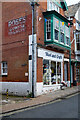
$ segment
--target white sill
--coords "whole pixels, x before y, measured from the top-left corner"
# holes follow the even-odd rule
[[[54,41],[56,42],[60,42],[59,41],[55,39]]]
[[[9,74],[5,73],[0,74],[3,76],[7,76]]]
[[[51,39],[46,39],[46,41],[51,41]]]
[[[64,45],[66,45],[62,42],[59,43]]]
[[[69,46],[67,43],[66,46]]]

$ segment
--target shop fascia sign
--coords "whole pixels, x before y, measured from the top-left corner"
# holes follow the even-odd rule
[[[55,61],[63,61],[64,55],[64,54],[59,53],[48,50],[40,48],[38,48],[38,57],[44,57],[42,58],[47,59]]]
[[[62,55],[54,54],[46,52],[45,51],[46,56],[58,59],[62,59]]]

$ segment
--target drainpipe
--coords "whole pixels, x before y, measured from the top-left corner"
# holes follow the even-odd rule
[[[71,86],[71,50],[70,48],[69,54],[69,58],[70,70],[70,88]]]
[[[32,11],[32,98],[34,98],[34,5],[35,5],[33,1],[31,1]]]

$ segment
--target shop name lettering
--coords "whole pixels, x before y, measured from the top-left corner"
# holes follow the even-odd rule
[[[17,19],[12,20],[8,22],[8,35],[11,35],[19,33],[25,31],[25,29],[26,17],[24,16],[25,17],[21,17]]]
[[[62,58],[61,54],[60,56],[58,55],[56,55],[46,52],[45,51],[46,56],[59,59],[63,59]]]

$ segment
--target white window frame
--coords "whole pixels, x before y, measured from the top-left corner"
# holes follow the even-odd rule
[[[55,22],[56,22],[56,20],[58,20],[58,22],[60,21],[56,17],[54,17],[54,23],[55,23],[55,25],[54,25],[55,27],[54,27],[54,32],[55,32],[55,29],[59,32],[59,29],[58,28],[56,28],[56,26],[59,27],[59,23],[58,23],[58,26],[56,24]],[[58,38],[58,40],[54,39],[56,42],[59,42],[59,38]],[[54,33],[54,35],[56,34]],[[59,37],[59,36],[58,36]]]
[[[46,41],[50,41],[51,39],[52,38],[48,39],[47,38],[47,31],[48,33],[49,31],[51,34],[51,25],[50,26],[49,28],[49,24],[50,21],[50,25],[51,23],[51,19],[47,19],[46,26]],[[48,25],[49,29],[48,27],[48,31],[47,30],[47,23],[48,21]]]
[[[48,0],[47,7],[48,11],[54,10],[58,12],[59,14],[59,6],[54,3],[53,1],[49,0]]]
[[[1,75],[8,75],[8,68],[7,66],[4,67],[3,66],[3,63],[5,63],[7,65],[7,62],[6,62],[1,62]],[[7,72],[5,74],[3,71],[3,67],[4,69],[7,69]]]
[[[56,77],[55,75],[56,79],[56,84],[52,84],[51,81],[51,72],[49,75],[50,80],[49,78],[50,82],[50,84],[48,85],[43,84],[43,86],[49,86],[60,85],[58,84],[58,80],[57,76],[58,78],[57,69],[57,63],[59,62],[61,65],[61,83],[63,80],[63,62],[59,61],[52,61],[56,63]],[[44,59],[42,60],[48,60],[49,62],[49,71],[51,71],[51,64],[52,60]]]
[[[70,39],[69,33],[70,35],[69,31],[69,27],[67,26],[65,26],[65,36],[69,38],[69,41]],[[66,40],[66,45],[69,46],[67,43],[67,42]],[[70,44],[70,40],[69,42]]]
[[[76,33],[76,47],[78,52],[79,51],[80,51],[80,50],[79,50],[78,50],[77,45],[78,44],[80,44],[80,39],[79,40],[78,42],[77,39],[77,38],[79,34],[79,39],[80,37],[80,33]]]
[[[65,37],[65,34],[64,31],[61,31],[61,27],[63,30],[61,23],[62,25],[62,21],[60,21],[60,39],[61,37],[61,33],[63,33]],[[64,39],[64,43],[60,40],[61,45],[62,44],[65,44],[65,38]],[[65,23],[64,22],[64,24],[65,24]]]

